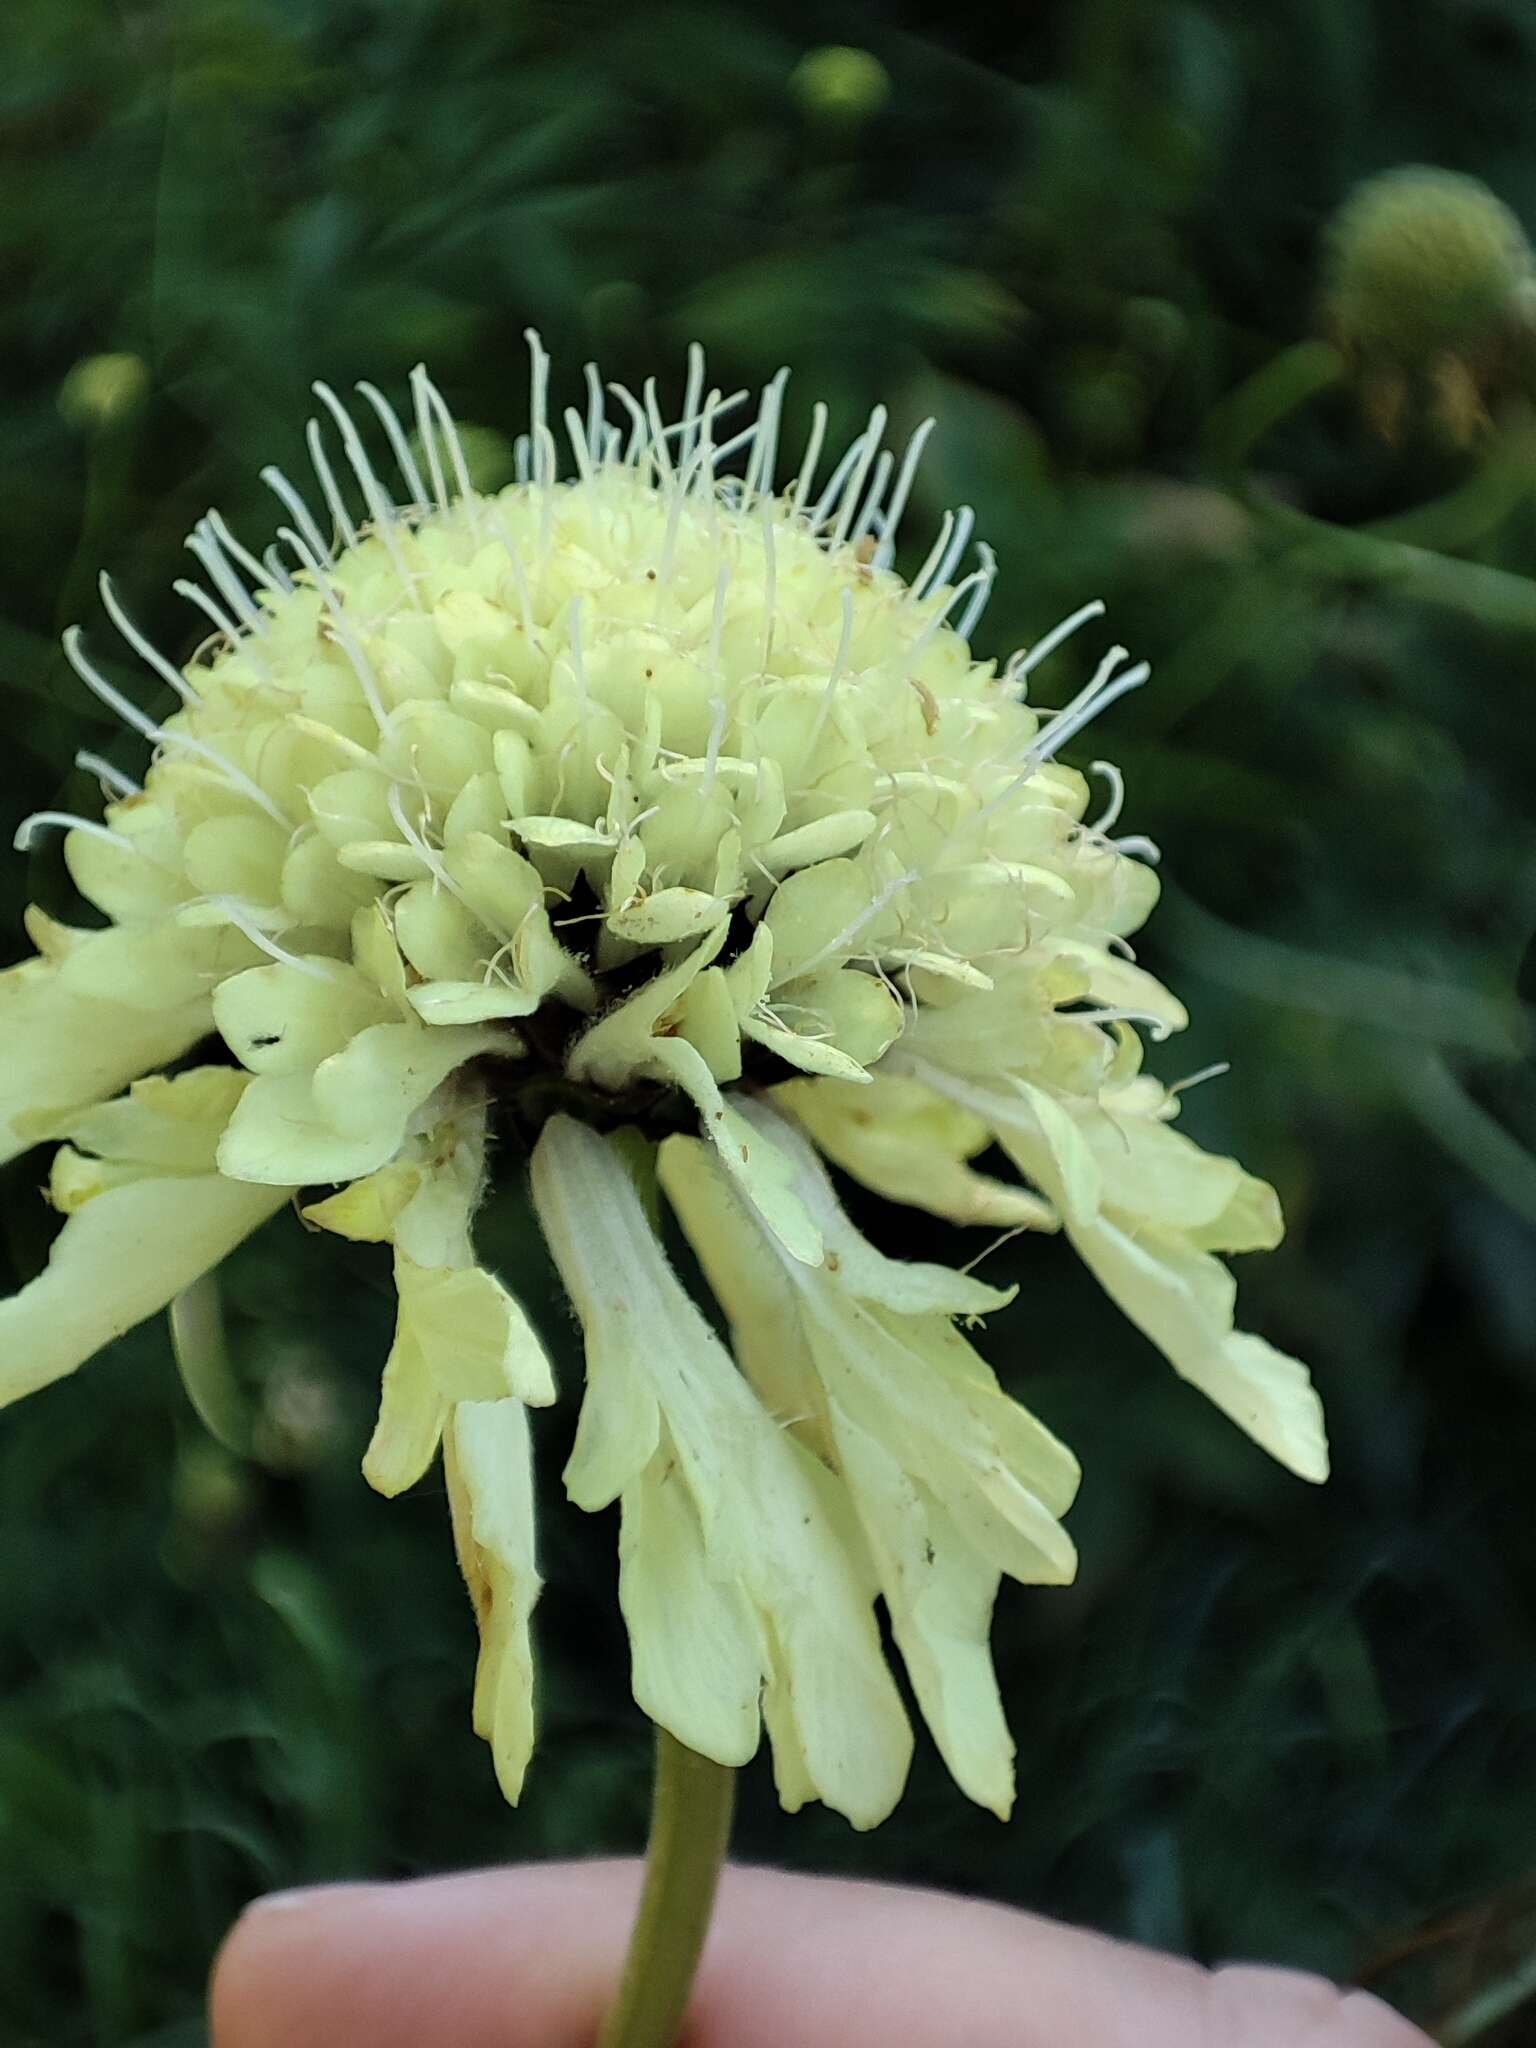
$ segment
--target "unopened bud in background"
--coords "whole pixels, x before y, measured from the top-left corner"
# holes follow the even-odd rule
[[[94,432],[115,426],[136,412],[149,391],[150,373],[147,364],[136,353],[112,352],[85,357],[76,362],[64,377],[57,396],[58,410],[69,425],[83,432]]]
[[[855,46],[827,45],[806,53],[791,75],[791,90],[805,113],[830,125],[855,125],[875,115],[885,103],[891,91],[891,78],[880,60],[867,50]]]
[[[1515,381],[1521,333],[1528,321],[1536,265],[1526,233],[1514,213],[1477,179],[1430,166],[1401,166],[1366,180],[1346,200],[1329,227],[1323,310],[1326,323],[1356,376],[1367,415],[1385,439],[1399,439],[1420,411],[1443,434],[1465,444],[1487,422],[1489,405]]]

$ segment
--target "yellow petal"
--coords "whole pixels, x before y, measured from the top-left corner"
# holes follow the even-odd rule
[[[559,1116],[545,1125],[532,1161],[535,1199],[543,1228],[586,1333],[589,1372],[612,1372],[643,1386],[664,1420],[654,1454],[624,1481],[628,1614],[639,1682],[681,1738],[735,1758],[747,1745],[747,1697],[754,1713],[760,1681],[783,1687],[799,1753],[815,1792],[862,1827],[875,1824],[899,1796],[910,1752],[910,1731],[881,1651],[865,1548],[832,1476],[768,1416],[672,1272],[618,1150],[586,1127]],[[746,1644],[757,1641],[757,1676],[745,1685]],[[675,1604],[671,1588],[686,1587],[686,1605]]]
[[[403,1252],[397,1252],[395,1267],[401,1318],[425,1357],[447,1401],[495,1402],[509,1395],[534,1405],[549,1405],[555,1398],[555,1386],[548,1358],[523,1309],[493,1275],[477,1267],[422,1267]]]
[[[391,1239],[397,1219],[419,1190],[425,1169],[415,1163],[400,1161],[381,1168],[319,1202],[307,1206],[301,1211],[306,1221],[351,1240],[377,1243]]]
[[[849,859],[832,859],[794,873],[775,890],[762,921],[772,935],[774,987],[825,964],[839,964],[861,936],[867,949],[872,890],[862,871]]]
[[[529,1623],[540,1589],[535,1552],[531,1450],[525,1409],[516,1401],[463,1402],[454,1409],[444,1440],[444,1463],[457,1547],[481,1633],[482,1649],[475,1691],[475,1726],[491,1745],[499,1784],[510,1803],[518,1801],[534,1741],[534,1672]]]
[[[758,1745],[762,1655],[750,1602],[740,1586],[711,1572],[699,1517],[674,1460],[660,1455],[625,1492],[620,1541],[620,1597],[632,1647],[632,1681],[635,1700],[650,1717],[692,1749],[724,1765],[744,1764]]]
[[[58,1131],[65,1113],[104,1099],[138,1076],[178,1057],[210,1029],[210,1012],[205,1000],[163,1011],[138,1010],[74,992],[62,982],[57,964],[34,958],[0,974],[0,1162]]]
[[[69,1374],[116,1337],[153,1315],[216,1263],[289,1199],[291,1189],[250,1186],[210,1174],[140,1179],[104,1190],[69,1216],[41,1273],[15,1296],[0,1302],[0,1405]]]
[[[1195,1385],[1267,1451],[1303,1479],[1320,1483],[1328,1474],[1328,1454],[1321,1405],[1304,1365],[1257,1338],[1232,1330],[1235,1283],[1216,1258],[1169,1239],[1136,1239],[1105,1219],[1072,1234],[1078,1253],[1133,1323],[1157,1345],[1180,1375]]]
[[[872,1077],[874,1087],[855,1091],[833,1082],[791,1082],[774,1091],[774,1099],[785,1107],[827,1157],[865,1186],[888,1199],[934,1213],[956,1223],[1045,1230],[1059,1229],[1057,1213],[1035,1194],[971,1170],[964,1162],[990,1141],[984,1124],[916,1083],[880,1074]]]
[[[280,1074],[312,1071],[318,1062],[345,1045],[358,1031],[389,1016],[389,1007],[374,986],[356,970],[332,960],[316,957],[293,963],[276,963],[248,969],[221,982],[213,997],[214,1019],[228,1047],[250,1072]]]
[[[1014,1747],[1004,1715],[988,1641],[999,1572],[963,1539],[935,1495],[908,1475],[874,1437],[835,1410],[836,1444],[875,1562],[896,1638],[926,1722],[957,1784],[973,1800],[1007,1820],[1014,1798]]]

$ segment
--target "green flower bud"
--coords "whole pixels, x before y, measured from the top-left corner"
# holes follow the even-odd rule
[[[1367,412],[1385,438],[1395,440],[1417,399],[1444,434],[1465,443],[1485,419],[1488,399],[1509,379],[1511,346],[1523,323],[1536,268],[1527,236],[1515,215],[1478,180],[1431,166],[1403,166],[1366,180],[1346,201],[1331,226],[1324,298],[1326,322],[1356,373]]]
[[[1476,179],[1431,167],[1407,166],[1384,173],[1357,188],[1336,217],[1330,232],[1329,308],[1342,344],[1362,354],[1394,358],[1406,366],[1422,366],[1438,351],[1483,335],[1507,316],[1513,297],[1533,276],[1532,250],[1516,215]]]
[[[88,433],[112,427],[138,409],[148,392],[150,380],[149,368],[139,356],[124,351],[90,356],[77,361],[62,381],[57,398],[58,411],[71,426]]]
[[[850,125],[868,119],[882,108],[891,90],[891,78],[883,65],[871,52],[854,46],[828,45],[808,52],[791,75],[791,89],[804,111],[812,116]]]

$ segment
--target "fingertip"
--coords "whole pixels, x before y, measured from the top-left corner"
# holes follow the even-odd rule
[[[223,1940],[211,1968],[208,1997],[210,2036],[214,2048],[271,2048],[278,2040],[300,2048],[311,2038],[311,2014],[317,1990],[330,1999],[333,1988],[317,1980],[316,1961],[326,1961],[320,1977],[333,1977],[346,1958],[327,1942],[319,1923],[349,1898],[358,1898],[363,1913],[373,1886],[340,1885],[274,1893],[250,1902]]]
[[[389,1884],[341,1884],[279,1895],[254,1903],[231,1930],[215,1962],[209,1989],[212,2048],[335,2048],[338,2042],[366,2041],[372,2048],[414,2048],[425,2039],[464,2048],[578,2048],[589,2041],[613,1989],[638,1887],[636,1865],[599,1863],[531,1867]]]
[[[1258,1965],[1226,1965],[1212,1971],[1207,1981],[1207,2016],[1212,2040],[1240,2042],[1244,2048],[1433,2048],[1426,2035],[1376,1997],[1359,1989],[1345,1990],[1320,1977],[1303,1972]]]

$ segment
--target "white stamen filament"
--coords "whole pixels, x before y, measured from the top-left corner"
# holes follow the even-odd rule
[[[712,674],[718,672],[725,617],[726,599],[731,579],[731,570],[728,563],[720,568],[716,579],[708,654],[708,666]]]
[[[1163,1018],[1151,1012],[1134,1008],[1099,1008],[1067,1014],[1076,1016],[1076,1020],[1098,1026],[1106,1026],[1120,1021],[1146,1025],[1154,1042],[1162,1043],[1171,1035],[1173,1027]]]
[[[929,597],[950,583],[968,545],[974,525],[974,511],[969,505],[963,505],[956,511],[954,528],[948,547],[931,576],[924,580],[920,596]]]
[[[814,748],[829,717],[835,692],[847,666],[851,645],[854,621],[853,594],[845,587],[841,594],[842,619],[839,640],[833,663],[818,706],[810,737],[810,746]]]
[[[523,332],[530,354],[530,436],[533,465],[533,480],[546,498],[555,483],[554,442],[547,423],[550,359],[537,332],[530,327]]]
[[[862,498],[865,484],[876,458],[888,415],[885,405],[877,404],[871,414],[859,446],[860,453],[851,478],[841,495],[837,521],[830,537],[829,546],[834,550],[844,544],[856,510]]]
[[[433,497],[440,512],[447,513],[450,504],[440,451],[437,444],[436,424],[427,389],[428,379],[424,364],[416,364],[409,375],[417,433],[427,465]]]
[[[564,409],[563,418],[581,482],[589,487],[594,479],[593,458],[585,421],[574,406],[568,406]]]
[[[114,795],[122,797],[135,797],[143,794],[142,785],[98,754],[87,750],[79,750],[74,757],[75,765],[83,771],[94,775]]]
[[[588,395],[586,422],[586,440],[591,461],[598,464],[603,462],[607,436],[605,398],[601,377],[595,362],[589,361],[583,366]],[[690,375],[697,352],[698,366],[702,374],[702,354],[695,343],[690,351]]]
[[[243,545],[216,508],[210,508],[206,514],[204,523],[225,553],[241,566],[252,580],[253,591],[259,594],[266,586],[271,573],[269,565]],[[285,573],[283,580],[286,588],[293,588]]]
[[[668,432],[662,419],[655,377],[648,377],[642,389],[644,414],[649,435],[651,453],[655,463],[659,482],[669,486],[675,476],[670,452],[667,446]]]
[[[717,696],[710,699],[713,715],[705,759],[705,769],[701,792],[706,799],[712,792],[715,783],[719,759],[729,716],[729,707],[724,699]]]
[[[982,565],[970,581],[976,581],[976,588],[954,628],[961,638],[967,641],[971,639],[989,600],[995,583],[997,564],[995,553],[985,542],[977,544]]]
[[[172,590],[201,611],[227,643],[227,652],[239,651],[265,679],[271,676],[270,664],[259,651],[251,637],[243,632],[239,624],[224,611],[204,588],[186,578],[173,580]]]
[[[398,413],[375,385],[367,381],[359,381],[354,388],[371,406],[387,437],[398,468],[407,489],[412,509],[425,512],[429,504],[426,487]]]
[[[905,595],[908,602],[917,603],[928,586],[934,571],[944,556],[959,520],[954,510],[946,510],[942,517],[938,534],[924,563],[912,580]]]
[[[312,418],[307,422],[305,433],[306,446],[336,531],[346,547],[356,546],[358,536],[326,454],[318,420]]]
[[[840,954],[868,923],[878,916],[901,891],[919,878],[919,870],[911,869],[898,874],[886,883],[861,913],[857,916],[837,935],[797,968],[796,979],[808,975],[830,958]]]
[[[1120,817],[1125,797],[1124,777],[1116,764],[1105,760],[1095,760],[1089,764],[1090,773],[1103,777],[1109,785],[1109,795],[1105,808],[1087,829],[1094,834],[1106,834]]]
[[[274,586],[290,595],[298,586],[295,579],[282,562],[277,544],[273,543],[264,550],[261,558],[264,570],[270,586]]]
[[[317,558],[310,551],[300,535],[292,529],[284,528],[280,533],[304,564],[323,600],[330,629],[346,656],[363,691],[365,699],[381,732],[391,730],[393,719],[384,704],[376,676],[346,617],[344,605]]]
[[[210,746],[185,732],[162,728],[106,680],[83,653],[81,628],[72,625],[62,636],[66,658],[90,690],[122,720],[156,746],[179,748],[211,763],[229,783],[256,802],[275,821],[287,827],[292,823],[261,787]]]
[[[425,835],[425,817],[420,831],[411,825],[405,815],[400,793],[402,785],[398,782],[392,782],[387,795],[387,801],[391,816],[406,843],[424,862],[432,876],[435,886],[440,886],[460,901],[464,901],[462,893],[447,872]]]
[[[811,427],[794,486],[789,508],[791,518],[798,518],[801,514],[818,465],[829,419],[829,410],[824,401],[817,401],[813,407]]]
[[[923,451],[936,423],[931,416],[922,422],[914,432],[905,451],[889,505],[881,519],[881,540],[873,559],[877,567],[889,567],[894,557],[900,523],[905,511]]]
[[[324,382],[315,382],[311,388],[332,415],[342,436],[343,447],[368,507],[376,533],[389,554],[403,591],[413,595],[413,579],[395,531],[396,507],[383,490],[352,419],[332,389]]]
[[[97,581],[104,608],[115,627],[128,645],[188,704],[201,701],[199,693],[180,671],[162,654],[134,624],[122,606],[109,576],[104,571]]]
[[[263,931],[250,907],[232,897],[219,895],[201,899],[222,909],[229,920],[248,940],[275,962],[322,981],[336,981],[339,977],[341,963],[330,963],[326,966],[288,951]]]
[[[808,522],[813,532],[819,533],[839,502],[847,480],[862,453],[862,438],[852,443],[838,460],[820,497],[807,514]]]
[[[99,822],[60,810],[47,809],[34,812],[22,820],[15,832],[13,842],[15,850],[25,853],[31,851],[40,832],[51,827],[67,832],[80,831],[131,853],[137,852],[133,840]]]
[[[313,555],[330,566],[333,562],[333,553],[303,496],[275,465],[267,465],[260,473],[261,479],[279,498],[292,517],[296,527],[303,533]]]
[[[1117,851],[1127,857],[1138,858],[1155,867],[1161,860],[1161,851],[1156,842],[1146,835],[1135,834],[1123,836],[1111,842]]]
[[[1115,701],[1145,684],[1150,675],[1150,665],[1142,662],[1116,676],[1114,672],[1127,657],[1127,649],[1116,646],[1104,657],[1090,682],[1069,704],[1047,721],[1030,747],[1027,758],[1037,764],[1049,760],[1078,732]]]
[[[266,635],[267,620],[257,607],[241,579],[236,575],[206,518],[188,535],[184,544],[208,574],[239,620],[244,629],[255,635]]]
[[[894,458],[890,450],[881,450],[862,510],[858,515],[848,535],[849,544],[857,544],[871,530],[880,516],[880,505],[894,465]]]
[[[1168,1093],[1172,1095],[1178,1095],[1211,1080],[1222,1077],[1231,1071],[1231,1061],[1217,1061],[1193,1073],[1170,1085]]]
[[[761,500],[761,520],[764,555],[764,627],[760,668],[765,675],[768,671],[774,639],[777,584],[777,557],[775,540],[772,501],[766,497]]]
[[[423,368],[421,378],[421,386],[426,402],[447,447],[461,504],[473,511],[475,496],[462,443],[454,420],[441,391]],[[544,437],[549,441],[550,457],[553,465],[554,443],[546,427]]]
[[[983,564],[950,590],[943,603],[926,622],[917,637],[906,651],[904,659],[909,667],[917,661],[948,621],[951,613],[969,597],[972,603],[965,608],[967,617],[975,604],[975,593],[980,592],[982,605],[990,591],[996,568],[995,556],[987,549]],[[963,627],[956,627],[957,631],[964,637]]]
[[[696,416],[705,385],[706,364],[702,346],[696,341],[689,344],[687,352],[687,373],[684,393],[682,427],[679,443],[679,464],[685,465],[693,450],[698,422]]]
[[[749,496],[772,492],[782,400],[789,373],[788,367],[782,367],[763,389],[754,435],[753,452],[746,471],[745,486]]]
[[[1008,680],[1024,679],[1085,624],[1103,615],[1106,609],[1103,601],[1096,599],[1084,605],[1046,634],[1028,650],[1010,659],[1005,674]]]

